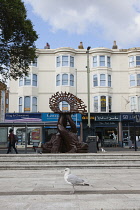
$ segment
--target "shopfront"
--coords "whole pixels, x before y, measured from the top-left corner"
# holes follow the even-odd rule
[[[109,114],[103,113],[105,114],[97,113],[91,113],[91,135],[96,136],[94,135],[98,135],[101,145],[101,146],[105,146],[109,147],[116,146],[119,144],[119,128],[120,114],[116,113],[107,113]],[[84,130],[83,129],[84,135],[85,139],[88,134],[90,133],[86,132],[87,116],[83,116],[82,119]]]
[[[38,145],[41,140],[42,142],[42,127],[37,124],[41,122],[42,122],[42,118],[41,113],[6,113],[5,116],[5,123],[12,123],[12,126],[14,130],[14,133],[17,135],[18,139],[18,145],[25,145],[25,141],[27,140],[27,145],[33,145],[34,143],[38,143]],[[29,123],[32,123],[32,126],[29,126]],[[24,127],[23,125],[24,123],[25,125]],[[9,126],[8,131],[10,128]],[[15,125],[16,123],[16,127]],[[21,125],[22,124],[22,127]]]
[[[121,115],[122,131],[122,136],[123,142],[122,140],[123,147],[130,147],[134,146],[135,138],[136,140],[137,145],[139,148],[140,144],[140,113],[124,113],[122,114]]]

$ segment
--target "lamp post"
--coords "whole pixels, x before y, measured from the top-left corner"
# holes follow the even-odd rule
[[[89,60],[89,51],[91,47],[87,47],[87,52],[86,50],[87,56],[87,88],[88,102],[88,126],[90,129],[91,124],[90,126],[90,75]]]
[[[133,112],[133,116],[134,128],[134,145],[135,151],[137,151],[136,138],[136,116],[135,112]]]

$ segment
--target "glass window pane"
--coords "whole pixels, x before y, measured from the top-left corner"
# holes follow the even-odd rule
[[[95,96],[94,99],[94,112],[98,112],[98,96]]]
[[[94,56],[93,59],[93,67],[97,67],[97,56]]]
[[[60,75],[59,73],[56,77],[56,86],[60,86]]]
[[[112,66],[110,64],[110,58],[111,57],[107,56],[107,67],[108,67]]]
[[[140,86],[140,74],[137,74],[137,86]]]
[[[60,67],[60,57],[59,55],[56,59],[56,66],[59,67]]]
[[[106,86],[105,74],[100,74],[100,86]]]
[[[33,97],[32,102],[32,112],[37,112],[37,98],[35,97]]]
[[[62,66],[68,66],[68,56],[62,56]]]
[[[102,112],[106,112],[106,96],[101,96],[101,110]]]
[[[136,86],[135,75],[130,75],[130,86]]]
[[[112,110],[112,97],[109,96],[108,102],[109,104],[108,103],[109,108],[109,112],[113,111]]]
[[[37,75],[35,74],[33,74],[33,86],[37,86]]]
[[[70,67],[74,67],[74,57],[70,56]]]
[[[27,95],[24,99],[24,112],[30,112],[30,97],[28,96]]]
[[[70,86],[74,86],[74,75],[70,74]]]
[[[22,110],[22,97],[20,97],[19,100],[19,111],[21,114]]]
[[[23,78],[19,78],[19,86],[23,86]]]
[[[133,67],[134,65],[134,56],[130,56],[132,57],[129,57],[129,67]]]
[[[62,77],[62,85],[68,85],[68,74],[63,74]]]
[[[111,75],[108,75],[108,87],[111,87]]]
[[[24,85],[28,85],[26,86],[31,85],[31,75],[27,75],[29,76],[25,76],[24,79]]]
[[[131,97],[131,111],[136,111],[136,97]]]
[[[100,66],[105,66],[105,56],[100,56]]]
[[[94,87],[98,86],[98,79],[97,75],[93,75],[93,85]]]

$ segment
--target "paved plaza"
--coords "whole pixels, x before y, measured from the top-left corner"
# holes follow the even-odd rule
[[[75,186],[76,190],[75,194],[71,194],[72,186],[66,184],[63,178],[63,174],[60,169],[37,170],[0,170],[0,209],[3,210],[54,210],[95,210],[93,209],[100,210],[122,210],[127,209],[136,210],[140,209],[140,169],[127,169],[121,168],[119,169],[71,169],[73,173],[88,181],[92,186]]]

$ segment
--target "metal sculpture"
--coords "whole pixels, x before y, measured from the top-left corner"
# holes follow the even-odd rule
[[[72,94],[64,92],[66,93],[61,92],[61,93],[58,92],[52,96],[49,101],[49,105],[51,110],[55,113],[59,113],[59,119],[57,125],[58,133],[52,135],[51,140],[42,145],[42,150],[43,152],[52,153],[66,153],[66,152],[70,153],[74,153],[87,152],[88,150],[88,145],[85,143],[80,143],[78,139],[76,126],[74,122],[71,117],[71,114],[76,113],[78,113],[85,114],[86,110],[86,106],[84,105],[83,101]],[[63,101],[69,105],[61,110],[60,105]],[[69,125],[71,129],[67,129],[67,125]]]

